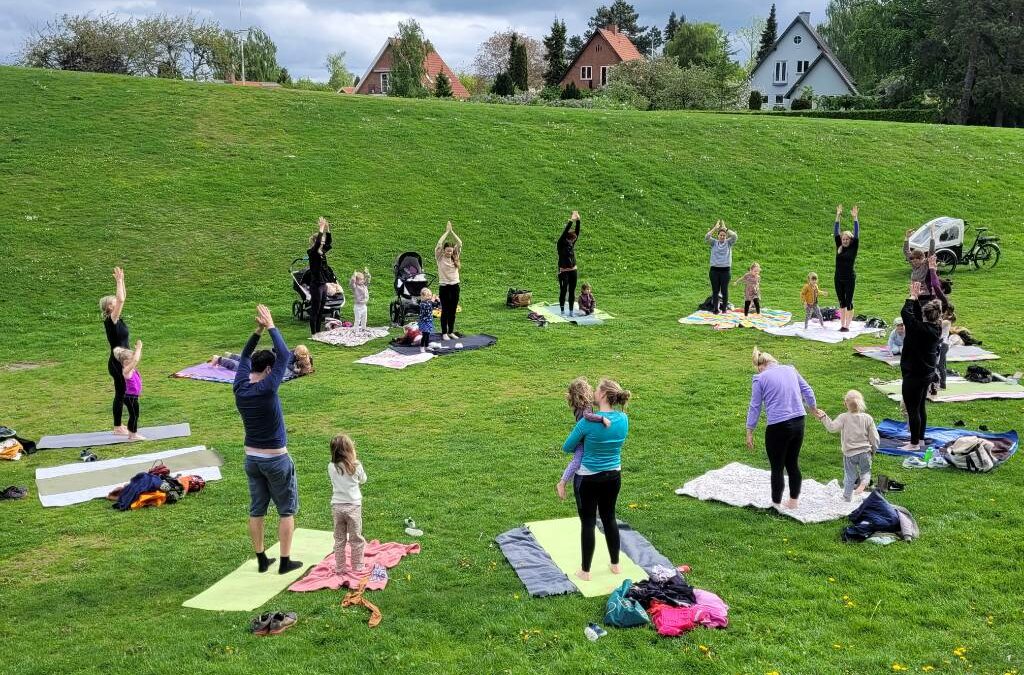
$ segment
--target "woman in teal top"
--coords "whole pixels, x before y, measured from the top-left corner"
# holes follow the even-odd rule
[[[621,572],[619,564],[619,535],[615,513],[616,500],[621,486],[621,448],[628,434],[628,415],[615,407],[623,408],[632,394],[614,381],[602,379],[595,393],[598,415],[609,418],[611,422],[609,426],[580,419],[562,447],[565,452],[572,453],[582,440],[584,447],[582,462],[574,480],[578,514],[581,521],[581,541],[582,565],[576,576],[584,580],[590,580],[590,569],[595,548],[595,530],[598,513],[600,515],[611,562],[611,570],[615,575]]]

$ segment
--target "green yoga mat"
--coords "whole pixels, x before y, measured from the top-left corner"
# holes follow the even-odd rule
[[[282,575],[277,573],[277,562],[265,573],[259,573],[255,558],[249,560],[206,590],[183,603],[184,607],[216,611],[251,611],[263,605],[280,593],[304,574],[309,567],[317,564],[333,551],[334,540],[332,531],[295,529],[292,546],[291,558],[303,561],[303,567],[290,573]],[[278,543],[266,551],[268,557],[280,559]]]
[[[930,400],[937,402],[952,402],[985,399],[1017,399],[1024,398],[1024,387],[1018,384],[996,381],[988,383],[978,383],[959,378],[950,377],[947,382],[947,388],[939,391],[937,395],[929,396]],[[872,386],[894,400],[901,400],[902,384],[901,379],[889,382],[872,383]]]
[[[583,581],[574,574],[580,569],[580,522],[577,517],[525,523],[527,528],[556,565],[573,582],[584,597],[597,597],[609,595],[613,590],[619,587],[624,579],[628,578],[636,582],[647,579],[649,575],[623,553],[620,553],[621,574],[615,575],[609,570],[610,561],[603,537],[600,531],[596,532],[596,542],[595,553],[591,567],[591,581]]]

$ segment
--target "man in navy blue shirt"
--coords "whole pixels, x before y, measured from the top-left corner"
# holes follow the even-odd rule
[[[270,501],[274,502],[280,519],[279,528],[280,554],[279,573],[284,574],[302,567],[301,561],[290,560],[290,553],[294,527],[294,515],[298,509],[297,481],[294,464],[288,453],[286,431],[278,391],[287,369],[289,349],[275,326],[269,309],[262,304],[257,306],[256,329],[242,350],[233,385],[236,405],[245,429],[245,469],[248,479],[251,499],[249,531],[258,561],[259,572],[266,572],[274,561],[266,556],[264,545],[264,520]],[[264,331],[270,334],[275,349],[254,351]]]

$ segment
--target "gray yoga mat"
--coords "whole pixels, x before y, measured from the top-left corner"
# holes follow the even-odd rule
[[[107,462],[81,463],[83,471],[37,479],[37,490],[40,496],[48,496],[83,490],[96,487],[128,482],[135,474],[147,471],[159,462],[164,463],[173,474],[189,472],[196,469],[223,465],[223,460],[217,452],[203,446],[192,451],[158,460],[147,457],[136,462],[128,463],[133,458],[124,458],[116,461],[117,466],[104,466]]]
[[[438,355],[451,354],[485,348],[496,344],[498,338],[485,334],[477,334],[473,335],[466,335],[460,338],[445,341],[432,338],[430,345],[436,348],[431,352]],[[399,353],[407,355],[420,354],[420,346],[418,338],[415,345],[404,345],[392,344],[390,348]],[[460,348],[455,345],[462,345]]]
[[[496,542],[531,596],[540,597],[573,593],[577,592],[577,588],[556,565],[527,528],[522,527],[510,530],[496,537]]]
[[[44,436],[37,444],[38,449],[82,448],[87,447],[109,445],[131,442],[126,435],[118,435],[108,431],[102,432],[83,433],[53,436]],[[190,425],[186,423],[172,425],[140,428],[138,432],[149,440],[162,440],[190,436]]]

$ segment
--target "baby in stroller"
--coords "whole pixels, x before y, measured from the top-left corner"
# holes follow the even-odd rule
[[[428,289],[434,278],[431,274],[424,271],[421,256],[416,252],[405,252],[398,256],[394,265],[395,289],[396,298],[391,302],[390,311],[392,323],[396,325],[404,325],[407,315],[418,316],[420,309],[420,296],[424,289]]]

